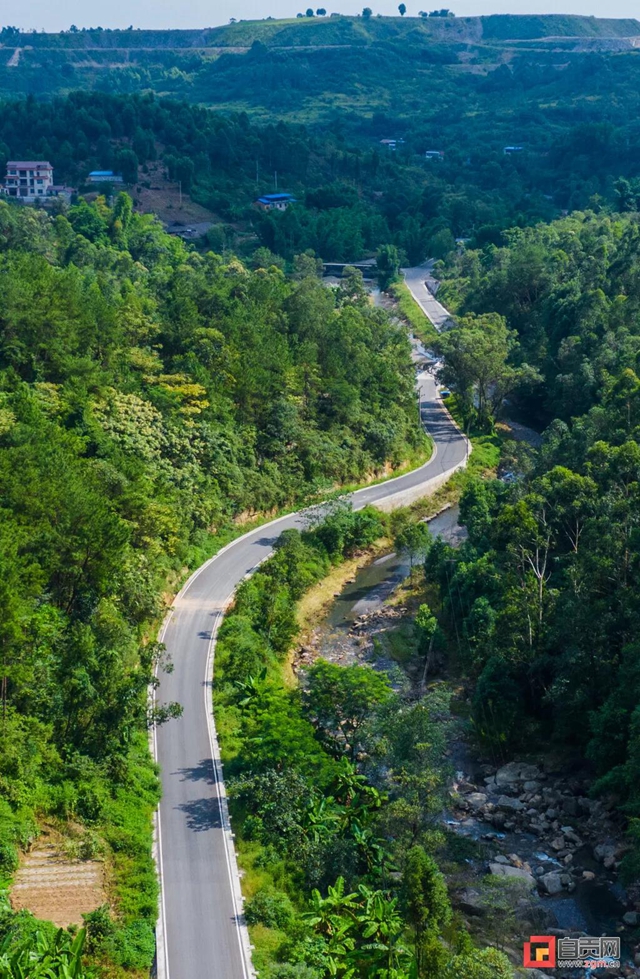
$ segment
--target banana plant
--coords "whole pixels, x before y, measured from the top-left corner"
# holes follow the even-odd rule
[[[351,828],[352,835],[366,863],[368,874],[378,875],[387,870],[394,869],[389,856],[384,840],[378,839],[369,829],[360,827],[358,823],[354,823]]]
[[[331,838],[334,834],[341,821],[342,807],[338,806],[332,796],[322,796],[314,794],[310,800],[304,816],[305,826],[308,837],[315,843]]]
[[[375,787],[368,784],[365,776],[358,774],[356,767],[344,757],[334,778],[332,789],[337,800],[344,806],[343,813],[343,828],[348,829],[355,823],[363,825],[370,821],[374,811],[380,808],[385,798]]]
[[[13,945],[13,937],[10,933],[0,945],[0,979],[84,979],[85,975],[82,964],[82,953],[87,932],[82,928],[73,939],[64,929],[59,929],[54,938],[48,938],[39,931],[17,945]]]
[[[265,666],[257,676],[250,675],[243,681],[235,681],[234,686],[238,691],[242,698],[237,705],[241,707],[248,707],[254,702],[260,700],[265,691],[266,684],[267,670]]]
[[[315,889],[312,892],[309,911],[302,915],[304,920],[322,934],[328,937],[343,933],[345,921],[349,924],[353,919],[353,915],[358,907],[357,894],[353,893],[345,893],[345,883],[344,878],[338,877],[334,886],[328,886],[327,898],[323,898],[319,890]]]
[[[361,884],[357,890],[361,900],[361,910],[356,916],[362,941],[358,946],[357,954],[368,963],[368,975],[391,977],[396,974],[406,975],[411,963],[411,955],[402,943],[402,934],[404,930],[404,921],[398,909],[398,899],[389,897],[381,890],[373,890]]]

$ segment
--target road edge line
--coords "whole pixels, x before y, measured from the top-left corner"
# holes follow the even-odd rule
[[[153,813],[152,846],[152,857],[155,867],[159,885],[158,904],[158,915],[155,928],[156,950],[155,962],[157,979],[170,979],[166,916],[165,893],[163,870],[160,799]],[[150,750],[154,762],[158,767],[157,730],[157,725],[153,724],[149,733]],[[173,614],[172,607],[165,617],[158,633],[158,642],[162,643],[168,626]],[[157,701],[157,690],[154,684],[150,692],[150,699],[154,706]],[[158,668],[156,664],[154,674],[157,680]]]
[[[206,659],[204,690],[206,719],[212,759],[216,781],[218,807],[222,823],[224,847],[235,915],[235,920],[242,964],[245,979],[255,979],[256,974],[252,960],[250,939],[244,913],[244,899],[242,894],[241,881],[229,812],[222,762],[215,723],[213,700],[213,682],[215,651],[218,631],[226,610],[233,599],[233,594],[223,608],[218,611],[211,633]]]

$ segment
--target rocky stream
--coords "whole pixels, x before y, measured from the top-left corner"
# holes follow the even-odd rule
[[[619,864],[626,851],[623,822],[612,801],[589,796],[589,773],[548,757],[528,757],[498,766],[482,758],[478,747],[462,728],[451,739],[447,753],[452,773],[447,803],[441,817],[442,829],[458,838],[469,854],[462,859],[462,869],[448,874],[453,903],[464,916],[471,931],[481,935],[497,912],[487,897],[488,884],[504,882],[511,899],[511,937],[502,944],[516,965],[522,962],[522,942],[534,933],[561,937],[620,936],[622,951],[620,968],[595,971],[593,975],[640,977],[640,887],[623,887],[619,879]],[[400,625],[408,610],[392,602],[394,593],[410,573],[409,559],[391,552],[364,566],[334,599],[322,622],[297,657],[301,668],[320,656],[343,665],[364,661],[387,672],[395,689],[411,690],[412,679],[395,660],[380,654],[379,637]],[[430,530],[456,546],[464,537],[464,529],[458,525],[458,509],[452,506],[430,521]],[[584,975],[586,970],[577,971],[524,969],[527,976]]]

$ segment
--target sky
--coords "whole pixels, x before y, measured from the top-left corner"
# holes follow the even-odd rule
[[[79,27],[101,26],[107,28],[134,26],[140,28],[197,28],[226,24],[232,16],[238,19],[261,19],[267,17],[290,17],[307,7],[309,0],[283,0],[145,0],[67,0],[53,3],[49,0],[23,0],[18,4],[9,4],[7,0],[0,1],[0,23],[27,29],[59,31],[73,24]],[[572,13],[605,17],[640,17],[640,6],[631,0],[611,0],[606,4],[599,0],[459,0],[448,0],[457,16],[500,13]],[[328,11],[352,14],[359,12],[363,6],[352,0],[321,1]],[[397,14],[397,3],[393,0],[364,0],[376,13]],[[417,14],[419,9],[431,9],[439,4],[426,0],[407,0],[408,15]]]

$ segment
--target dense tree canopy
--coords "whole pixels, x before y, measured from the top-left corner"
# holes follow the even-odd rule
[[[398,17],[325,18],[324,7],[290,24],[246,22],[192,36],[177,55],[156,32],[71,31],[51,37],[2,28],[2,45],[19,48],[18,61],[0,68],[0,171],[9,158],[48,158],[60,180],[82,187],[91,168],[119,170],[132,194],[52,203],[51,213],[0,203],[0,882],[9,877],[45,819],[74,834],[67,844],[106,859],[117,914],[100,907],[85,919],[90,968],[115,978],[148,970],[153,956],[158,884],[151,860],[151,819],[159,788],[146,743],[147,725],[179,713],[179,704],[155,713],[146,699],[157,668],[171,669],[153,635],[168,596],[186,569],[209,555],[249,517],[324,497],[330,490],[395,468],[427,447],[417,425],[408,339],[386,312],[373,308],[354,269],[332,290],[318,279],[318,262],[376,257],[382,286],[392,283],[401,265],[441,258],[442,294],[457,321],[441,338],[442,375],[467,426],[488,430],[507,408],[546,430],[538,454],[510,453],[511,482],[469,480],[460,505],[470,538],[455,551],[411,523],[396,533],[397,548],[424,560],[429,590],[415,617],[420,696],[405,701],[377,669],[316,664],[293,689],[283,668],[296,629],[295,602],[332,567],[393,529],[378,512],[337,506],[321,526],[282,535],[273,558],[242,586],[219,635],[216,706],[235,816],[256,877],[246,919],[263,933],[273,979],[507,977],[509,962],[495,948],[476,950],[453,914],[434,852],[433,818],[443,810],[447,698],[431,689],[433,649],[453,648],[470,685],[473,729],[496,758],[550,741],[587,758],[596,776],[594,792],[613,790],[630,827],[629,878],[640,873],[640,562],[640,223],[639,61],[625,39],[639,32],[635,21],[604,29],[591,18],[454,18],[446,9],[411,19],[401,3]],[[84,931],[74,940],[0,904],[0,974],[80,972]],[[156,219],[135,213],[137,199],[156,182],[178,184],[216,220],[197,250],[164,233]],[[297,198],[284,212],[262,213],[251,204],[277,185]],[[126,66],[108,67],[117,46],[133,54]]]
[[[441,586],[446,618],[468,671],[475,677],[474,716],[478,731],[499,756],[523,746],[533,736],[583,751],[599,778],[594,789],[615,791],[627,816],[640,817],[638,786],[638,702],[640,695],[637,639],[640,584],[638,558],[640,462],[640,405],[638,305],[639,238],[637,216],[608,218],[587,212],[532,230],[509,232],[505,247],[468,252],[455,261],[445,288],[449,298],[463,310],[476,310],[485,320],[489,309],[505,318],[519,344],[506,353],[514,368],[525,358],[539,369],[546,383],[519,402],[533,417],[549,422],[540,451],[513,483],[473,483],[462,498],[461,513],[470,537],[457,553],[443,545],[432,548],[426,561],[428,575]],[[638,874],[637,850],[625,860],[628,874]],[[450,370],[455,371],[456,330],[444,344],[454,347]]]
[[[367,665],[341,666],[320,658],[302,674],[300,690],[284,681],[283,667],[295,628],[289,600],[323,576],[332,560],[336,562],[389,529],[382,514],[370,508],[357,514],[340,506],[318,528],[283,535],[275,556],[238,590],[233,610],[224,620],[217,649],[216,719],[223,736],[225,771],[230,786],[232,813],[246,863],[259,871],[259,886],[246,905],[247,918],[257,937],[255,959],[261,973],[273,977],[303,976],[312,979],[340,976],[364,979],[438,979],[442,976],[510,976],[508,959],[495,949],[479,950],[454,918],[445,880],[431,853],[438,838],[432,818],[442,809],[448,723],[448,695],[436,691],[417,701],[393,692],[386,674]]]
[[[92,205],[80,200],[63,217],[0,202],[0,875],[16,869],[18,847],[36,838],[36,817],[67,820],[94,833],[111,854],[119,915],[117,923],[104,914],[89,920],[89,948],[116,968],[148,968],[154,945],[156,879],[150,856],[151,812],[157,800],[157,783],[147,755],[146,726],[179,712],[178,704],[151,714],[146,696],[157,666],[166,668],[161,647],[148,639],[163,610],[162,590],[173,588],[180,573],[232,535],[236,518],[301,502],[342,483],[361,479],[426,448],[416,422],[410,350],[406,334],[362,294],[326,289],[316,275],[315,262],[300,262],[297,276],[288,280],[277,266],[249,271],[238,259],[197,254],[164,233],[155,219],[133,214],[130,199],[121,194],[110,208],[101,197]],[[272,611],[267,593],[262,596],[266,636],[276,649],[286,648],[293,624],[289,593]],[[343,546],[375,537],[380,528],[366,511],[344,533]]]

